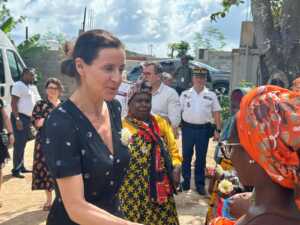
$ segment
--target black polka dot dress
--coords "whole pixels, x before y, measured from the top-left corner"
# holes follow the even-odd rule
[[[51,112],[47,120],[43,135],[43,148],[51,175],[56,179],[77,175],[82,175],[84,183],[84,195],[86,200],[92,204],[117,216],[122,216],[119,210],[119,201],[117,197],[117,193],[121,185],[129,163],[130,156],[127,148],[121,142],[121,106],[117,101],[107,102],[110,114],[114,152],[113,156],[95,129],[89,121],[73,102],[68,100],[59,107]],[[76,224],[68,216],[62,201],[57,185],[55,184],[56,197],[47,219],[47,225],[72,225]]]

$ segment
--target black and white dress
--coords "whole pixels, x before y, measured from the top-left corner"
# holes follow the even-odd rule
[[[121,216],[119,209],[119,202],[117,198],[117,193],[121,185],[129,163],[130,156],[127,148],[121,142],[121,106],[117,101],[107,102],[109,110],[112,132],[114,154],[112,154],[88,119],[77,107],[72,101],[68,100],[51,112],[47,119],[43,135],[43,148],[50,173],[55,179],[82,174],[84,184],[84,195],[86,200],[94,205],[111,213],[117,216]],[[76,225],[69,217],[62,202],[60,194],[56,183],[55,185],[56,197],[47,219],[47,225]]]
[[[9,159],[9,155],[7,146],[4,145],[1,138],[0,139],[0,170],[3,167],[7,159]],[[1,98],[0,101],[0,132],[2,132],[4,128],[4,122],[2,112],[3,107],[4,109],[4,104]]]

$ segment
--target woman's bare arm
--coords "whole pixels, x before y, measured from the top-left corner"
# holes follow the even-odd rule
[[[139,225],[136,223],[130,222],[115,216],[102,209],[101,209],[86,201],[84,197],[84,187],[82,177],[82,175],[78,175],[69,177],[57,179],[59,189],[62,199],[63,203],[68,214],[72,221],[79,224],[86,225]]]

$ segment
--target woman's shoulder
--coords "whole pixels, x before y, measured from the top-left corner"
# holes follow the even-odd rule
[[[153,116],[155,120],[159,123],[163,123],[165,119],[161,116],[157,114],[153,114],[152,116]]]
[[[167,119],[161,116],[156,114],[157,115],[153,115],[153,117],[156,121],[158,125],[161,129],[168,128],[170,127],[170,124],[167,120]]]
[[[71,115],[69,111],[69,106],[67,101],[66,101],[61,104],[61,105],[54,109],[49,114],[47,118],[46,124],[52,123],[57,125],[56,126],[56,127],[61,128],[69,127],[74,125],[74,120]]]
[[[137,132],[136,126],[135,128],[130,122],[129,122],[127,117],[125,117],[122,119],[122,123],[123,129],[128,129],[132,135],[133,134]]]
[[[48,101],[45,99],[41,99],[37,101],[36,104],[36,105],[40,106],[48,104]]]
[[[258,216],[252,220],[245,224],[248,225],[275,225],[273,224],[280,225],[296,225],[300,224],[300,219],[293,218],[289,218],[285,216],[281,215],[271,214],[265,214]]]

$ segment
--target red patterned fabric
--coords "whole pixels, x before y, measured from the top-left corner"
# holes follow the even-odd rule
[[[156,120],[154,116],[150,115],[150,124],[145,123],[145,122],[134,119],[130,117],[126,117],[126,120],[138,129],[138,137],[142,139],[151,144],[154,148],[151,154],[152,154],[151,158],[154,159],[154,165],[150,166],[150,173],[149,197],[155,201],[160,204],[167,202],[169,196],[173,193],[173,189],[171,184],[171,180],[166,172],[166,162],[162,154],[162,146],[157,143],[162,142],[160,138],[161,134],[160,129]]]

